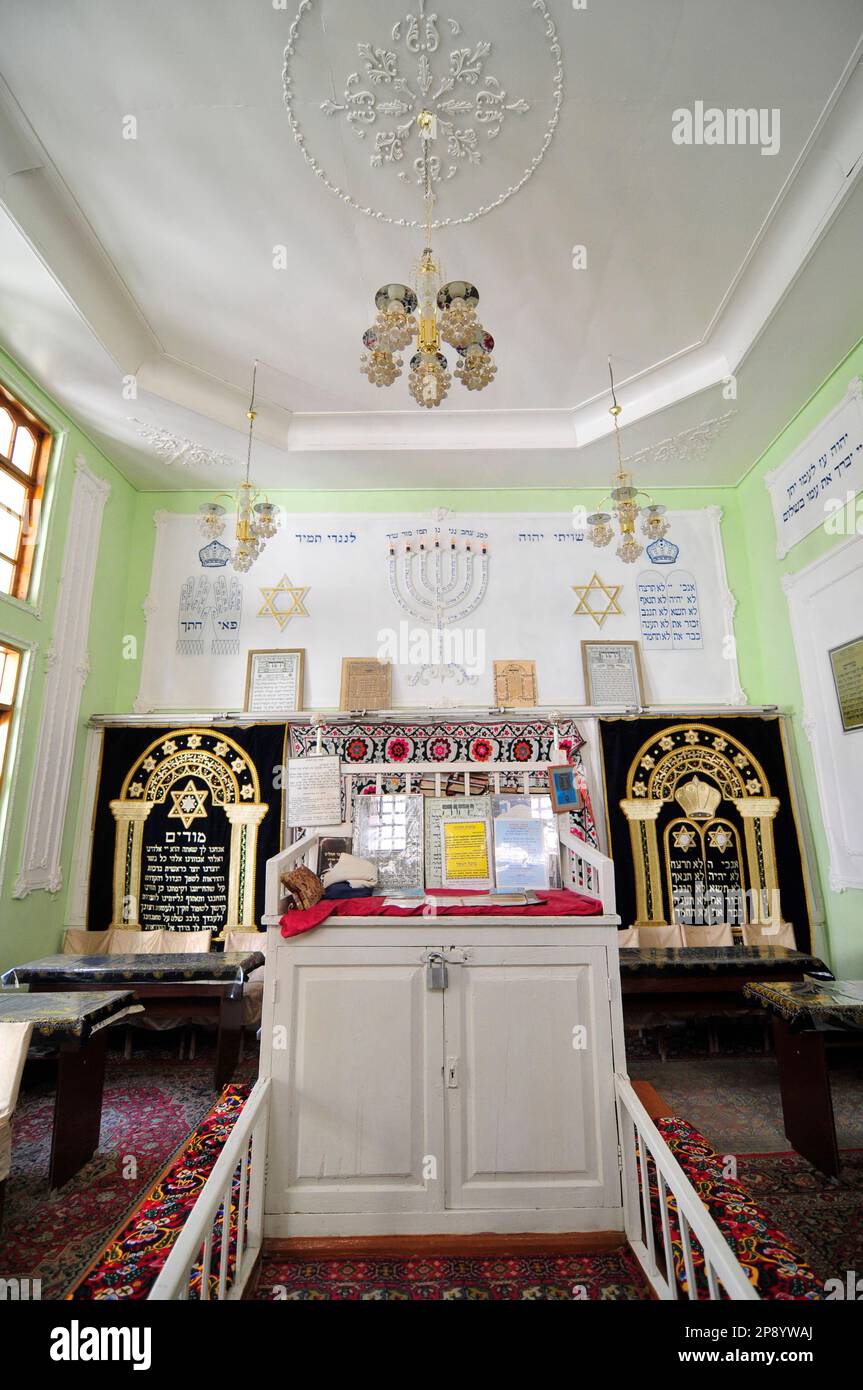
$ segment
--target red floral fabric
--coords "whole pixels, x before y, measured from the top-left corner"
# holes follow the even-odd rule
[[[472,908],[446,903],[447,891],[429,890],[428,896],[436,899],[433,912],[423,899],[418,899],[415,906],[404,907],[384,906],[386,899],[379,896],[360,898],[323,900],[308,910],[288,912],[280,918],[281,934],[288,938],[310,931],[332,916],[352,916],[435,917],[455,915],[477,917],[492,915],[503,915],[515,917],[603,915],[602,903],[593,897],[566,890],[537,890],[538,903],[506,906],[489,904],[478,905]],[[459,892],[456,896],[467,897],[467,893]]]
[[[824,1297],[822,1286],[791,1240],[771,1223],[768,1217],[737,1179],[726,1175],[727,1159],[715,1152],[703,1135],[683,1119],[671,1117],[655,1119],[656,1126],[763,1300],[817,1300]],[[682,1295],[690,1296],[676,1203],[671,1193],[666,1194],[675,1276]],[[663,1246],[658,1187],[654,1163],[647,1162],[651,1209],[657,1253],[661,1257]],[[698,1299],[709,1299],[703,1252],[695,1237],[691,1236],[693,1263]]]

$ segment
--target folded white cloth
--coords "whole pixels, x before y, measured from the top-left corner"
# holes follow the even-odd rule
[[[377,881],[377,873],[373,862],[343,851],[333,866],[322,875],[321,882],[326,890],[331,884],[346,882],[352,887],[373,887]]]

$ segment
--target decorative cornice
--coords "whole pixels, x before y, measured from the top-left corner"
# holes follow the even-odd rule
[[[671,462],[697,461],[706,457],[716,441],[738,413],[735,408],[720,416],[707,419],[694,426],[640,450],[624,459],[626,465],[633,466],[648,462],[661,465]]]
[[[166,466],[177,464],[185,468],[216,467],[236,469],[242,466],[238,458],[206,447],[187,437],[178,435],[167,429],[150,425],[134,417],[129,417],[139,436],[151,445]]]

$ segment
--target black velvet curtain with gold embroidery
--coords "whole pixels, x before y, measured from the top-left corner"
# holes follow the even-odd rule
[[[672,737],[675,744],[712,751],[725,736],[736,741],[727,750],[743,769],[741,774],[750,793],[777,797],[779,804],[772,818],[772,842],[783,920],[792,923],[798,949],[811,950],[811,922],[800,838],[790,785],[781,724],[779,717],[705,715],[689,720],[678,718],[601,719],[600,738],[610,852],[615,862],[617,906],[624,928],[638,921],[636,870],[629,819],[621,808],[621,800],[648,799],[656,740]],[[670,923],[672,918],[668,892],[668,868],[665,861],[664,830],[669,822],[685,815],[673,797],[664,803],[655,821],[663,916]],[[740,827],[742,840],[743,824],[726,797],[715,813]],[[767,787],[759,787],[752,768],[736,745],[741,745],[762,769]],[[709,772],[693,774],[710,783]],[[687,781],[693,773],[684,772],[680,780]]]

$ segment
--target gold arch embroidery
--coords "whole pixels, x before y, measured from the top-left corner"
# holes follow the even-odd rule
[[[254,926],[254,892],[258,828],[269,808],[260,798],[260,782],[254,761],[233,738],[219,730],[191,727],[165,731],[140,754],[123,781],[120,797],[109,804],[116,823],[112,926],[139,927],[144,826],[153,808],[171,799],[174,805],[168,816],[180,819],[186,833],[197,819],[206,818],[204,790],[199,792],[190,778],[204,783],[211,796],[213,809],[223,811],[230,825],[226,919],[221,930]],[[185,805],[192,798],[195,806]]]
[[[778,798],[772,796],[763,766],[737,737],[714,726],[698,722],[683,722],[659,728],[638,750],[629,767],[626,783],[627,797],[619,802],[629,824],[636,881],[637,925],[666,924],[666,906],[672,916],[673,880],[669,865],[671,825],[666,826],[661,842],[666,868],[664,885],[660,867],[660,838],[657,824],[684,784],[691,800],[706,796],[715,804],[709,810],[701,808],[695,819],[710,817],[710,826],[732,833],[739,863],[741,839],[745,845],[748,895],[750,921],[781,920],[772,822],[779,808]],[[714,814],[719,800],[729,803],[741,821],[739,827],[728,818],[728,810],[717,820]],[[707,843],[698,828],[699,847],[708,863]],[[675,829],[683,828],[684,821],[672,822]],[[708,784],[698,785],[702,778],[709,778]],[[721,856],[718,845],[711,848]]]

